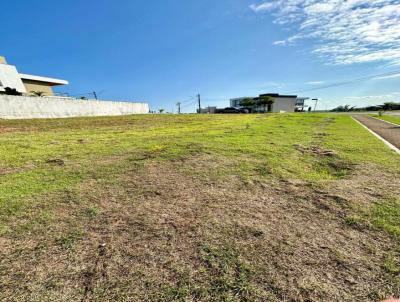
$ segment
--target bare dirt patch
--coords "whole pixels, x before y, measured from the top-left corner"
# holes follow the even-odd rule
[[[80,144],[88,144],[89,142],[89,140],[87,139],[79,139],[76,141]]]
[[[360,200],[364,203],[372,202],[376,197],[371,194],[387,195],[385,185],[390,178],[387,174],[378,185],[374,181],[381,174],[375,167],[370,174],[356,173],[350,179],[333,181],[326,186],[317,188],[306,182],[296,180],[256,179],[251,183],[242,183],[240,177],[202,178],[213,170],[235,164],[226,159],[210,159],[210,155],[187,158],[176,162],[148,163],[139,166],[133,163],[117,181],[111,182],[101,179],[93,179],[82,184],[77,191],[61,193],[50,198],[56,206],[53,212],[57,217],[57,224],[50,225],[42,235],[21,237],[0,242],[1,291],[0,298],[10,301],[29,301],[41,299],[49,301],[106,301],[115,300],[140,301],[374,301],[387,296],[400,295],[400,285],[394,274],[385,270],[384,263],[390,252],[396,249],[397,242],[389,236],[372,228],[356,228],[344,222],[352,203]],[[367,184],[371,190],[363,189]]]
[[[57,158],[53,158],[55,159],[50,159],[46,160],[46,163],[57,166],[65,166],[66,162],[65,164],[65,160]]]
[[[326,150],[319,146],[311,146],[307,147],[302,145],[296,144],[295,143],[294,147],[303,154],[308,153],[319,156],[336,156],[337,154],[335,151],[331,150]]]
[[[5,175],[19,172],[22,170],[18,168],[1,168],[0,166],[0,176],[3,175]]]
[[[31,164],[30,164],[23,167],[0,167],[0,176],[5,175],[11,174],[18,173],[25,171],[30,170],[35,168],[35,165]]]
[[[21,129],[10,127],[0,127],[0,133],[6,133],[19,131]]]
[[[357,166],[353,171],[351,178],[343,179],[333,182],[326,183],[324,190],[326,191],[346,199],[356,201],[363,206],[367,206],[377,200],[390,197],[400,196],[400,178],[387,171],[381,169],[375,165],[367,164]]]

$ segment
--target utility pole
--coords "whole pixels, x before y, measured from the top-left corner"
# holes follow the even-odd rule
[[[201,112],[201,98],[200,94],[197,95],[198,101],[199,115]]]
[[[176,104],[178,108],[178,114],[181,114],[181,102],[179,102]]]

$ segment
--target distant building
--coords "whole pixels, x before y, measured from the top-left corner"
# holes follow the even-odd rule
[[[208,114],[206,113],[211,114],[215,114],[217,111],[217,107],[213,106],[212,107],[208,106],[209,107],[198,109],[197,108],[197,113]]]
[[[262,107],[257,107],[251,109],[256,112],[262,112],[266,110],[272,112],[290,112],[303,111],[306,106],[305,102],[308,98],[303,97],[299,97],[296,95],[282,95],[275,93],[270,93],[266,94],[262,94],[257,97],[250,97],[251,99],[256,100],[262,97],[267,97],[265,96],[271,97],[274,101],[274,103],[266,108]],[[241,102],[246,99],[249,99],[249,97],[240,97],[242,98],[234,98],[230,100],[231,107],[240,108],[246,108],[245,106],[241,106]]]
[[[0,92],[4,92],[7,87],[12,89],[16,89],[20,93],[24,94],[41,93],[47,96],[52,96],[53,94],[52,86],[67,85],[69,81],[64,80],[32,75],[19,73],[16,67],[12,65],[8,65],[6,60],[4,57],[0,57]]]

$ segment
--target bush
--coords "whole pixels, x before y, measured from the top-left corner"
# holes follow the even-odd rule
[[[15,88],[5,87],[5,93],[6,95],[10,95],[19,96],[23,94],[19,92],[15,89]]]

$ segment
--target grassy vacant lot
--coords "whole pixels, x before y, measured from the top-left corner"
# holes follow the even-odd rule
[[[285,115],[169,115],[48,120],[0,121],[0,301],[373,301],[400,293],[400,161],[398,156],[348,116],[317,114],[289,114]]]

